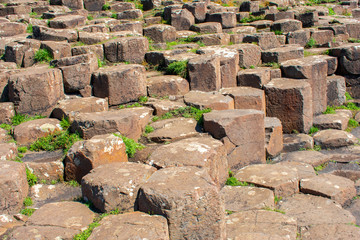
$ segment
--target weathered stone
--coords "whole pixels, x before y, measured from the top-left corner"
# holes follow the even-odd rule
[[[257,1],[245,1],[241,3],[239,11],[242,12],[258,12],[259,10],[259,2]]]
[[[170,239],[188,238],[193,239],[225,239],[225,225],[224,216],[225,210],[219,190],[213,182],[205,169],[200,169],[196,167],[171,167],[162,169],[154,173],[140,189],[138,199],[139,210],[145,212],[152,212],[166,217],[169,225]]]
[[[254,69],[248,69],[239,71],[237,75],[237,85],[240,86],[245,86],[262,89],[263,86],[269,82],[270,82],[270,69],[264,68],[256,68]]]
[[[343,205],[349,202],[356,194],[356,190],[353,181],[346,178],[330,174],[323,174],[310,178],[302,179],[300,182],[300,188],[301,192],[310,194],[324,197],[329,198]]]
[[[118,209],[122,212],[134,211],[135,201],[137,197],[137,193],[139,188],[157,169],[144,164],[127,162],[121,163],[117,162],[98,166],[94,169],[81,180],[82,192],[83,198],[93,203],[96,208],[102,212],[107,212]]]
[[[294,19],[281,19],[283,20],[278,20],[272,23],[271,28],[272,31],[291,32],[293,32],[302,28],[302,22]]]
[[[61,120],[64,118],[70,120],[68,121],[72,122],[75,116],[79,113],[99,112],[108,111],[108,104],[107,100],[103,98],[91,97],[86,97],[84,98],[80,98],[66,99],[58,102],[51,114],[51,117]]]
[[[37,114],[43,114],[48,115],[58,100],[64,97],[63,82],[60,69],[51,69],[47,68],[30,68],[20,73],[11,75],[9,82],[9,95],[10,101],[14,102],[16,111],[19,114],[28,114],[32,115]]]
[[[92,222],[95,215],[87,206],[78,202],[69,202],[66,201],[62,202],[49,203],[43,206],[34,212],[28,220],[27,223],[28,225],[43,226],[53,226],[71,229],[76,230],[80,230],[85,228]],[[58,213],[61,212],[61,214]]]
[[[92,84],[94,92],[94,96],[102,98],[108,97],[109,105],[116,105],[138,100],[139,97],[146,95],[146,89],[145,68],[140,65],[131,65],[125,64],[102,69],[100,69],[93,74]]]
[[[200,56],[196,58],[191,59],[188,63],[188,70],[189,74],[190,86],[191,90],[208,91],[215,91],[221,89],[221,82],[220,61],[220,57],[215,57],[211,55],[206,55],[204,56]]]
[[[219,12],[217,13],[209,14],[207,17],[207,21],[210,22],[217,22],[221,23],[222,27],[222,28],[226,29],[227,28],[232,28],[236,26],[236,14],[233,12]]]
[[[320,225],[310,226],[300,228],[300,234],[303,240],[310,240],[321,239],[332,240],[341,239],[356,240],[360,236],[360,232],[359,228],[356,227],[351,224],[318,224]]]
[[[8,37],[20,34],[22,34],[26,33],[26,25],[21,23],[9,22],[2,22],[0,25],[1,32],[0,33],[0,37]]]
[[[73,42],[77,41],[78,37],[78,34],[76,30],[70,29],[55,29],[49,28],[42,26],[35,26],[37,25],[33,26],[33,35],[35,39],[47,41],[62,41],[67,40],[65,41]]]
[[[313,107],[313,114],[319,114],[326,110],[327,102],[327,84],[326,80],[327,72],[327,61],[311,56],[300,59],[296,59],[282,62],[281,67],[285,77],[300,79],[305,79],[310,84],[312,89]]]
[[[176,40],[176,29],[172,26],[167,25],[163,24],[157,24],[155,25],[154,25],[144,28],[144,36],[148,37],[156,43],[163,42],[172,42]]]
[[[27,196],[28,192],[29,186],[27,182],[25,166],[24,164],[18,162],[8,161],[1,161],[0,168],[0,193],[1,197],[0,206],[0,214],[7,214],[18,213],[22,207],[24,198]]]
[[[236,87],[232,88],[223,88],[219,91],[224,95],[228,95],[234,99],[234,108],[237,109],[253,109],[263,111],[265,114],[266,112],[265,95],[264,91],[259,89],[248,87]]]
[[[295,18],[300,21],[301,21],[303,27],[305,28],[312,27],[316,25],[318,25],[319,18],[318,13],[318,11],[310,11],[312,10],[297,14],[296,13]]]
[[[81,198],[82,194],[81,191],[81,187],[69,186],[71,185],[65,184],[46,185],[42,184],[37,184],[33,186],[32,186],[29,191],[29,197],[31,197],[33,204],[31,207],[38,209],[44,205],[49,203],[53,203],[63,201],[72,201],[72,200]]]
[[[298,30],[296,31],[290,32],[286,35],[287,43],[290,44],[297,44],[301,46],[301,47],[305,47],[308,42],[310,38],[310,31],[308,30]]]
[[[203,23],[192,25],[190,29],[191,30],[200,33],[204,34],[215,33],[222,33],[222,27],[220,23],[212,22],[205,22],[207,23]]]
[[[166,75],[162,76],[158,76],[152,77],[147,79],[147,91],[150,96],[154,96],[153,95],[161,97],[172,95],[184,95],[189,92],[189,82],[185,79],[179,76],[171,75]]]
[[[0,117],[0,124],[4,123],[7,124],[11,124],[11,119],[15,114],[14,108],[14,104],[10,102],[0,102],[0,108],[1,112]]]
[[[182,102],[167,100],[160,100],[152,98],[151,98],[144,104],[154,109],[154,115],[161,116],[170,111],[172,111],[180,108],[184,108],[187,106]]]
[[[256,66],[260,64],[261,64],[261,49],[259,46],[252,44],[235,44],[237,45],[232,45],[227,48],[232,49],[233,49],[238,51],[239,55],[239,66],[242,68],[250,68],[250,66]]]
[[[195,18],[195,22],[198,23],[204,22],[206,17],[207,7],[208,4],[205,2],[191,2],[193,3],[188,2],[183,5],[183,8],[185,8],[191,12]]]
[[[80,233],[80,230],[77,230],[71,229],[55,226],[46,226],[48,225],[41,226],[35,225],[31,225],[27,226],[21,226],[15,229],[11,233],[9,237],[9,239],[13,240],[17,239],[18,240],[23,240],[40,238],[41,239],[54,239],[58,238],[65,239],[72,239],[76,234]]]
[[[189,30],[191,26],[195,24],[195,19],[191,12],[186,9],[182,9],[180,10],[173,10],[171,14],[171,25],[176,28],[177,31],[185,30]]]
[[[245,35],[243,39],[243,42],[252,43],[257,43],[257,45],[261,47],[262,50],[266,50],[279,47],[280,45],[279,41],[277,39],[276,35],[272,32],[264,32],[260,33],[256,33],[252,35]]]
[[[1,143],[0,141],[0,160],[3,161],[8,160],[12,160],[16,158],[17,156],[18,150],[17,152],[17,147],[15,143]],[[9,138],[5,136],[4,139],[6,140],[10,139]]]
[[[358,198],[356,199],[354,199],[350,205],[346,207],[346,210],[350,211],[356,219],[356,224],[359,224],[360,222],[360,199]]]
[[[188,105],[193,106],[200,109],[205,109],[209,108],[213,110],[221,110],[234,109],[234,101],[232,97],[222,95],[221,93],[215,92],[213,92],[191,91],[184,95],[184,102]]]
[[[60,125],[60,121],[56,119],[42,118],[44,119],[38,119],[29,121],[22,123],[14,128],[14,137],[18,144],[21,145],[29,145],[35,141],[39,138],[44,137],[51,134],[56,132],[62,130],[62,127]]]
[[[123,109],[116,111],[110,111],[90,113],[80,113],[77,115],[75,117],[71,127],[74,132],[78,132],[84,139],[89,139],[96,135],[118,132],[127,137],[137,140],[141,135],[143,130],[148,123],[150,119],[151,114],[153,110],[149,108],[140,107],[138,108],[133,108]]]
[[[341,76],[335,75],[331,76],[329,76],[325,79],[327,79],[327,104],[330,106],[340,106],[344,104],[346,99],[345,95],[346,89],[346,85],[345,78]]]
[[[126,19],[130,20],[141,19],[143,16],[142,11],[139,9],[134,9],[132,10],[126,10],[119,13],[117,13],[117,17],[115,18],[120,19]]]
[[[99,0],[101,1],[93,0],[83,0],[84,2],[84,8],[89,11],[101,11],[104,4],[105,4],[105,0]]]
[[[143,5],[143,10],[145,10],[145,11],[153,9],[161,6],[161,1],[159,0],[142,0],[141,2]]]
[[[49,27],[57,29],[73,28],[85,25],[85,20],[87,19],[83,16],[79,15],[66,15],[64,16],[60,16],[55,18],[51,20],[49,20]]]
[[[262,210],[255,210],[251,211],[245,211],[229,215],[226,219],[226,227],[227,239],[231,240],[236,239],[279,239],[283,240],[288,239],[295,240],[297,236],[297,222],[295,218],[287,216],[277,212]]]
[[[288,45],[282,47],[266,50],[261,53],[261,58],[263,62],[274,62],[278,63],[293,59],[302,58],[303,58],[304,54],[304,48],[297,45]]]
[[[284,166],[297,171],[298,173],[299,180],[316,176],[316,173],[313,167],[313,166],[303,162],[293,162],[284,161],[276,163],[278,165]]]
[[[164,142],[169,142],[180,140],[186,138],[197,136],[199,134],[197,126],[197,122],[193,119],[183,118],[176,118],[172,119],[168,119],[155,122],[149,125],[154,128],[154,131],[147,135],[152,141],[161,143]]]
[[[329,129],[333,129],[344,130],[346,129],[348,125],[349,117],[343,114],[324,114],[314,117],[313,126],[316,127],[321,130]]]
[[[220,193],[224,197],[225,205],[225,209],[232,212],[242,212],[242,211],[262,209],[266,207],[273,208],[274,206],[274,194],[271,190],[264,188],[251,187],[235,186],[224,186]]]
[[[309,164],[313,166],[314,167],[327,163],[330,159],[330,157],[329,156],[316,151],[294,151],[296,152],[291,152],[284,155],[282,159],[286,162],[286,161],[293,162],[301,162]]]
[[[279,203],[280,209],[285,212],[287,216],[296,218],[298,222],[298,226],[301,227],[316,226],[321,224],[325,224],[329,225],[342,223],[344,224],[355,223],[355,218],[350,212],[343,209],[339,204],[332,200],[321,197],[309,195],[301,194],[297,194],[285,199]]]
[[[273,13],[266,14],[265,18],[266,20],[270,20],[275,21],[283,19],[294,19],[295,15],[294,17],[294,12],[290,11],[279,11],[281,12]]]
[[[263,112],[256,110],[249,109],[245,110],[241,109],[236,109],[234,110],[212,111],[212,112],[204,114],[204,129],[211,134],[217,139],[221,139],[225,137],[228,137],[231,143],[235,145],[236,148],[229,154],[228,159],[229,169],[238,169],[244,166],[255,163],[265,163],[265,137],[264,114]],[[250,135],[251,137],[251,141],[249,141]]]
[[[144,213],[138,212],[128,213],[116,215],[111,215],[106,217],[100,221],[100,226],[94,229],[92,233],[88,239],[91,240],[102,239],[106,239],[115,235],[120,238],[130,239],[133,238],[146,239],[150,239],[169,240],[169,232],[167,223],[166,218],[156,215],[152,216]],[[119,236],[121,233],[121,237]]]
[[[221,142],[210,137],[198,137],[194,138],[189,138],[158,147],[148,158],[147,163],[158,168],[193,166],[206,169],[214,182],[220,186],[224,184],[228,176],[228,170],[225,149]]]
[[[272,157],[278,156],[281,152],[283,148],[283,142],[282,125],[280,120],[276,118],[266,117],[265,120],[265,142],[266,152],[267,156]]]
[[[49,152],[29,153],[25,155],[22,159],[28,169],[38,177],[38,181],[44,180],[49,182],[53,180],[57,181],[59,180],[63,180],[64,171],[64,167],[63,162],[64,155],[62,151],[56,151],[54,152]]]
[[[71,57],[71,46],[70,44],[66,42],[50,41],[46,41],[42,42],[40,47],[43,49],[48,49],[54,59],[60,59],[66,57]]]
[[[253,165],[247,166],[241,169],[235,174],[235,178],[240,181],[243,181],[254,184],[257,186],[268,188],[274,191],[274,195],[284,197],[290,196],[299,191],[299,187],[298,184],[299,180],[297,170],[295,170],[285,166],[260,164]]]
[[[265,90],[267,106],[267,116],[272,117],[277,117],[282,123],[284,133],[290,133],[294,130],[302,132],[308,132],[313,123],[312,94],[310,85],[304,81],[300,81],[283,78],[278,79],[274,79],[264,86]]]
[[[66,180],[75,180],[81,183],[81,179],[93,169],[101,165],[114,162],[128,162],[128,157],[126,154],[126,146],[121,138],[112,134],[106,134],[104,135],[98,135],[93,137],[89,140],[81,141],[75,143],[69,150],[64,161],[65,165],[65,174]]]
[[[353,135],[352,134],[345,131],[338,130],[332,129],[328,129],[330,130],[323,130],[318,132],[313,136],[315,144],[319,145],[323,148],[337,148],[352,145],[358,143],[359,140]]]

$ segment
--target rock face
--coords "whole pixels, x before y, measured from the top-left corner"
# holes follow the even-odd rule
[[[112,134],[108,134],[104,135],[99,135],[95,136],[89,140],[81,141],[74,144],[70,149],[67,154],[65,161],[65,176],[67,180],[75,180],[80,182],[83,177],[93,169],[99,166],[107,163],[116,162],[127,162],[128,158],[126,154],[126,146],[121,138]]]
[[[157,170],[155,168],[143,164],[126,162],[122,163],[117,162],[98,166],[94,169],[81,180],[83,198],[93,203],[96,208],[102,212],[108,212],[117,209],[121,211],[133,211],[139,187]]]
[[[358,143],[359,140],[353,135],[352,134],[345,131],[338,130],[332,129],[327,129],[329,130],[324,130],[320,131],[314,135],[314,138],[315,144],[319,145],[323,148],[337,148],[352,145]]]
[[[218,139],[222,139],[226,138],[235,146],[230,154],[229,153],[228,160],[229,168],[234,170],[250,164],[261,163],[265,163],[265,137],[264,114],[263,112],[256,110],[241,110],[238,109],[232,110],[214,111],[204,114],[204,129],[213,135],[214,138]]]
[[[27,196],[29,187],[27,181],[26,176],[25,165],[21,163],[9,161],[5,161],[1,160],[0,163],[0,193],[1,197],[0,206],[0,214],[9,214],[18,213],[23,205],[23,199]]]
[[[95,229],[94,230],[88,239],[91,240],[113,238],[112,237],[129,239],[133,238],[146,239],[151,239],[168,240],[169,236],[167,223],[165,218],[161,216],[155,215],[152,216],[144,213],[138,212],[133,213],[128,213],[115,216],[111,215],[106,217],[100,221],[100,226]]]
[[[245,167],[241,169],[235,174],[235,178],[239,180],[254,184],[257,186],[268,188],[273,190],[275,195],[283,197],[290,196],[295,193],[299,192],[299,183],[298,174],[297,170],[288,167],[277,165],[256,164]]]
[[[210,137],[197,137],[193,138],[189,138],[166,145],[158,147],[148,158],[148,164],[149,164],[157,168],[177,167],[190,166],[195,166],[206,169],[214,182],[220,185],[224,184],[228,175],[228,168],[225,149],[221,142]]]
[[[169,225],[169,229],[170,239],[189,238],[193,239],[206,238],[225,239],[225,224],[224,217],[225,209],[218,189],[211,179],[206,170],[195,167],[171,167],[159,170],[150,177],[147,182],[142,185],[139,191],[138,202],[139,210],[145,212],[149,212],[166,217]]]
[[[11,76],[9,80],[9,95],[10,101],[14,102],[17,113],[34,115],[37,114],[49,115],[56,102],[64,97],[63,82],[61,72],[59,69],[35,68]]]

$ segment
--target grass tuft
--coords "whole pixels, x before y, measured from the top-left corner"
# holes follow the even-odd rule
[[[165,74],[174,75],[178,75],[184,78],[187,78],[188,73],[187,72],[187,67],[188,61],[176,61],[178,62],[174,62],[168,65],[165,71],[167,73]]]
[[[29,187],[31,187],[35,185],[36,183],[37,185],[38,180],[37,176],[33,173],[27,168],[26,169],[26,174]]]
[[[53,58],[53,57],[50,51],[46,49],[39,49],[39,50],[35,52],[35,54],[34,58],[36,62],[49,62],[54,59]]]
[[[23,205],[26,207],[34,205],[33,204],[33,202],[31,198],[30,197],[26,197],[23,202]]]
[[[116,133],[113,134],[116,136],[122,138],[123,141],[126,147],[126,152],[129,158],[135,157],[134,156],[137,151],[142,149],[146,147],[145,146],[139,143],[134,140],[121,135]]]

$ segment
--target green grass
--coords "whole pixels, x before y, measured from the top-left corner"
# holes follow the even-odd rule
[[[165,70],[166,74],[173,75],[178,75],[184,78],[187,78],[187,67],[188,61],[178,61],[176,62],[170,63],[166,68]]]
[[[28,207],[28,206],[32,206],[33,204],[33,202],[31,198],[30,197],[26,197],[23,202],[23,206]]]
[[[74,187],[79,187],[80,185],[77,181],[73,180],[67,182],[63,182],[67,185]]]
[[[249,183],[245,182],[238,181],[234,176],[230,176],[232,177],[229,177],[226,181],[225,185],[234,186],[249,186]]]
[[[331,16],[336,15],[336,14],[333,9],[334,8],[328,7],[328,8],[330,17]]]
[[[22,123],[33,120],[39,119],[46,118],[46,116],[39,115],[31,116],[20,114],[16,114],[12,117],[11,122],[12,120],[12,125],[15,126],[20,125]]]
[[[354,119],[350,119],[348,122],[348,127],[350,128],[354,128],[359,127],[359,123]]]
[[[274,201],[275,205],[279,203],[282,199],[283,198],[275,195],[274,197]]]
[[[276,212],[283,214],[285,214],[285,212],[281,210],[274,208],[266,207],[262,209],[264,209],[264,210]]]
[[[33,33],[33,25],[32,24],[28,24],[27,27],[26,32],[29,33]]]
[[[93,20],[95,18],[91,15],[88,15],[87,18],[89,21]]]
[[[36,183],[37,185],[38,180],[37,176],[33,173],[27,168],[26,169],[26,173],[28,184],[31,187],[35,185]]]
[[[263,63],[263,66],[268,67],[270,67],[274,69],[279,69],[280,68],[280,64],[275,62],[266,62],[268,63]]]
[[[108,213],[101,214],[101,215],[97,217],[92,221],[94,222],[90,224],[87,229],[78,234],[73,237],[73,240],[86,240],[90,236],[92,232],[96,227],[100,226],[100,224],[99,222],[105,217],[111,215],[116,215],[120,213],[121,212],[117,209],[112,211],[111,211]]]
[[[347,92],[346,91],[345,96],[347,101],[352,100],[353,100],[353,97]]]
[[[24,209],[23,209],[19,212],[22,214],[27,216],[31,216],[35,211],[37,209],[30,208],[26,208]]]
[[[330,106],[327,106],[326,110],[322,113],[324,114],[336,114],[335,108]]]
[[[2,123],[4,124],[0,124],[0,128],[4,129],[8,131],[8,135],[11,131],[12,130],[12,126],[8,124]]]
[[[53,151],[61,149],[64,151],[64,154],[68,153],[67,152],[75,142],[82,140],[79,134],[75,133],[71,133],[67,130],[63,131],[59,131],[55,132],[54,133],[44,137],[38,139],[33,143],[30,146],[30,150],[33,151]]]
[[[225,210],[225,213],[228,215],[230,215],[234,213],[233,211],[229,210]]]
[[[142,149],[146,147],[145,146],[139,143],[134,140],[118,134],[114,133],[115,136],[122,138],[123,141],[126,147],[126,152],[129,158],[135,157],[134,156],[137,151]]]
[[[315,167],[314,168],[315,172],[318,173],[318,172],[323,170],[324,169],[325,169],[328,164],[329,163],[326,163],[319,165]]]
[[[50,51],[46,49],[39,49],[39,50],[35,52],[35,54],[34,58],[36,62],[49,62],[54,59],[53,58],[53,57]]]
[[[62,120],[60,122],[60,126],[61,126],[63,130],[67,130],[69,128],[71,124],[68,118],[62,118]]]
[[[118,106],[119,109],[130,108],[139,107],[143,107],[143,105],[137,102],[136,102],[132,104],[123,104]]]
[[[274,31],[275,35],[283,35],[283,32],[280,30],[274,30],[273,33]]]
[[[32,17],[36,17],[38,14],[36,12],[32,12],[28,14],[30,15],[28,16]]]
[[[168,119],[172,118],[177,117],[194,118],[197,121],[199,125],[202,125],[203,123],[203,114],[212,111],[209,108],[201,110],[194,107],[192,107],[186,106],[188,107],[184,107],[173,110],[166,113],[160,116],[156,116],[152,118],[153,123],[154,122],[160,120]]]
[[[98,60],[98,67],[100,68],[105,66],[106,64],[106,62],[102,60],[101,61],[98,57],[97,62]]]
[[[316,46],[316,44],[317,44],[315,39],[311,37],[307,43],[306,42],[305,48],[312,48]]]
[[[250,15],[249,16],[249,17],[244,18],[240,20],[240,23],[248,23],[256,21],[263,20],[265,19],[265,15],[256,16]]]
[[[20,146],[22,147],[18,147],[18,152],[22,153],[26,153],[27,151],[27,147],[25,146]]]
[[[138,101],[140,102],[138,103],[146,103],[148,101],[148,97],[146,96],[140,96]]]
[[[316,127],[312,126],[309,131],[310,136],[311,135],[319,131],[320,130]]]
[[[110,10],[110,8],[111,8],[109,4],[105,4],[102,6],[102,10],[105,11]]]
[[[154,131],[154,128],[152,126],[148,125],[146,125],[145,128],[145,133],[148,134]]]

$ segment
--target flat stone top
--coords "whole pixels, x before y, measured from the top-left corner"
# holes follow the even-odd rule
[[[245,167],[241,169],[235,174],[235,178],[240,181],[244,181],[258,185],[263,186],[270,186],[274,187],[278,186],[287,182],[298,182],[298,172],[295,170],[285,166],[269,164],[256,164],[254,165],[250,165]]]
[[[208,164],[207,162],[211,157],[215,156],[217,151],[221,151],[223,145],[221,142],[210,137],[195,137],[182,140],[166,145],[160,146],[153,152],[149,158],[149,164],[162,167],[175,166],[204,166]]]
[[[153,29],[159,29],[163,31],[163,30],[168,29],[175,29],[173,26],[165,24],[155,24],[144,28],[144,30]]]
[[[274,117],[265,117],[265,128],[276,127],[281,127],[282,125],[281,121],[278,118]]]
[[[171,82],[175,81],[179,83],[180,83],[187,79],[185,79],[179,76],[175,75],[163,75],[159,76],[155,76],[147,78],[148,83],[158,83],[167,82]]]
[[[194,91],[190,91],[184,95],[184,99],[185,103],[188,102],[194,104],[198,104],[203,105],[201,104],[221,103],[227,103],[233,101],[233,100],[231,97],[227,96],[225,96],[217,92],[210,92]]]
[[[94,73],[102,74],[118,72],[126,71],[132,69],[143,69],[141,70],[145,72],[145,67],[141,65],[137,64],[119,64],[121,65],[117,65],[109,67],[101,68],[99,69],[95,72]]]
[[[234,97],[240,96],[238,97],[245,96],[254,96],[261,97],[264,95],[264,91],[256,88],[248,87],[233,87],[229,88],[224,88],[220,89],[220,93],[224,94],[225,95],[230,95]]]
[[[310,88],[310,84],[305,81],[299,81],[299,79],[281,78],[277,78],[273,79],[268,83],[263,86],[267,89],[275,88],[280,89],[285,89],[283,90],[290,89],[294,89],[298,88],[299,89]]]
[[[62,70],[54,68],[50,68],[47,66],[39,66],[37,67],[33,67],[27,68],[21,71],[15,73],[10,76],[11,79],[19,77],[24,77],[28,78],[28,76],[33,75],[45,74],[50,73],[57,72],[61,73],[59,72]]]
[[[215,110],[208,113],[205,113],[204,116],[205,119],[210,119],[213,121],[219,121],[229,119],[234,119],[238,117],[241,117],[251,115],[264,115],[264,112],[258,110],[250,109],[231,109],[227,110],[220,110],[222,111]]]
[[[325,59],[320,58],[316,56],[308,56],[308,57],[293,59],[282,62],[281,65],[282,67],[297,66],[312,66],[318,64],[325,64],[327,63]]]
[[[141,119],[152,113],[153,109],[152,108],[144,107],[137,107],[133,108],[127,108],[118,110],[110,111],[98,112],[84,113],[80,113],[75,117],[75,121],[110,121],[127,118],[130,117],[138,117]]]
[[[304,48],[297,44],[288,44],[286,45],[281,47],[275,48],[274,48],[267,50],[266,50],[262,52],[271,53],[275,53],[279,52],[283,53],[293,51],[303,51],[304,49]]]
[[[296,152],[292,152],[286,153],[283,157],[283,161],[297,162],[301,162],[309,164],[313,166],[313,167],[318,166],[327,162],[330,160],[330,156],[324,154],[316,151],[294,151]]]

